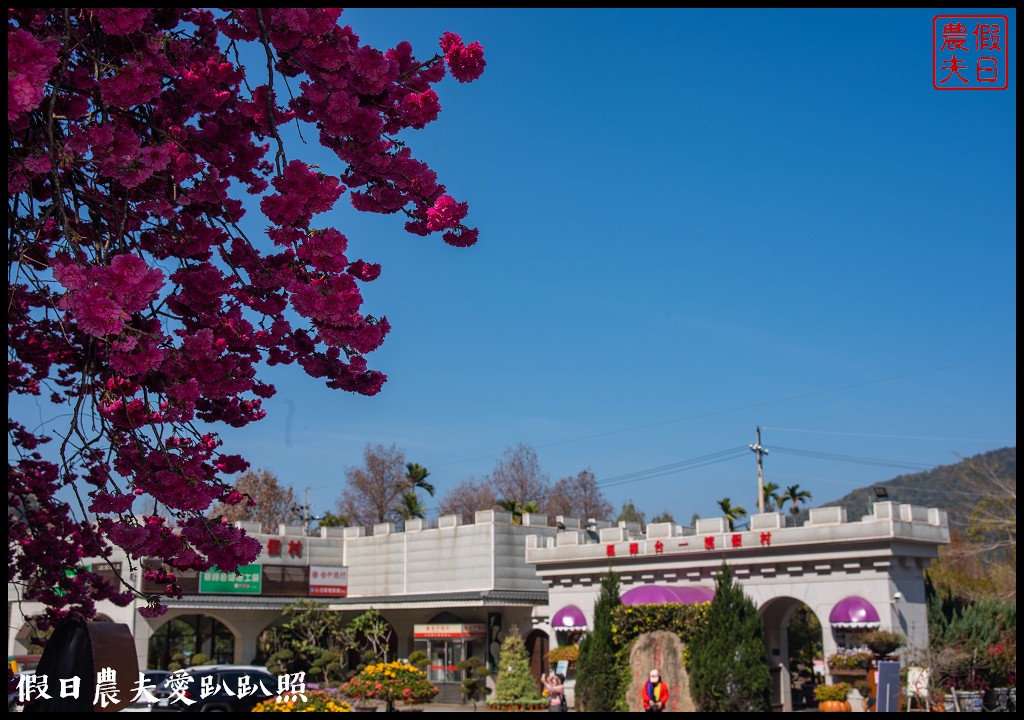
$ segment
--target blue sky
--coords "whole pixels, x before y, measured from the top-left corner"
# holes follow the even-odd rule
[[[455,197],[470,202],[469,223],[482,229],[479,245],[465,251],[403,233],[400,217],[360,215],[341,205],[331,218],[366,260],[383,263],[384,273],[365,293],[370,312],[387,315],[395,329],[370,363],[390,375],[382,393],[370,399],[329,392],[292,369],[273,372],[279,391],[259,425],[225,436],[257,466],[273,470],[319,511],[333,508],[346,466],[359,464],[365,443],[396,444],[431,471],[439,495],[468,476],[484,477],[509,445],[532,444],[552,481],[591,467],[615,507],[630,498],[649,516],[667,509],[680,521],[715,515],[719,498],[756,508],[756,467],[753,453],[646,479],[641,472],[747,446],[763,427],[766,480],[811,490],[818,505],[858,487],[1016,442],[1015,11],[969,11],[1010,16],[1010,83],[1007,91],[943,92],[932,88],[932,18],[942,10],[883,11],[355,9],[341,15],[367,43],[384,48],[406,39],[425,57],[445,29],[484,44],[488,69],[475,84],[442,83],[440,121],[409,138],[416,154],[432,164]]]
[[[311,498],[313,511],[333,510],[348,466],[360,464],[366,443],[396,444],[429,470],[440,496],[464,478],[486,476],[508,446],[528,442],[553,481],[590,467],[616,509],[628,498],[649,515],[668,510],[680,521],[716,515],[718,498],[756,508],[756,458],[745,448],[762,426],[766,480],[810,490],[819,505],[864,485],[1016,443],[1016,11],[964,11],[1009,16],[1009,90],[946,93],[932,88],[932,17],[952,10],[553,10],[535,9],[349,9],[341,16],[365,42],[383,49],[408,39],[420,57],[431,54],[445,29],[484,44],[487,69],[479,81],[465,86],[448,77],[439,88],[443,109],[438,122],[408,137],[415,155],[430,163],[456,199],[470,202],[469,224],[482,230],[479,245],[463,250],[404,233],[401,217],[358,214],[345,203],[319,220],[345,231],[353,256],[383,264],[383,275],[365,291],[367,312],[388,317],[394,330],[369,363],[390,376],[381,394],[371,399],[328,390],[293,367],[267,371],[279,390],[261,424],[223,433],[227,447]],[[329,156],[311,145],[290,155],[329,166]],[[666,466],[681,468],[652,477],[642,471]]]

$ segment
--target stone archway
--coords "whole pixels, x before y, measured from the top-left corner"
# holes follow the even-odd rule
[[[189,664],[191,657],[201,654],[207,657],[209,662],[220,663],[234,663],[235,657],[236,633],[227,625],[214,616],[206,614],[180,614],[168,619],[153,631],[148,640],[146,660],[146,667],[157,669],[170,669],[170,665],[181,666]]]
[[[689,677],[683,665],[683,644],[676,634],[668,631],[657,631],[639,636],[633,645],[630,655],[631,683],[626,692],[629,712],[643,712],[642,697],[642,688],[647,681],[651,669],[658,668],[663,681],[667,684],[669,695],[667,711],[676,712],[695,712],[696,708],[691,698]]]
[[[528,654],[530,665],[530,671],[536,683],[538,694],[544,689],[540,679],[542,675],[548,672],[549,666],[546,656],[549,650],[550,642],[548,634],[544,631],[535,629],[530,632],[525,639],[525,647]]]
[[[810,607],[796,597],[780,596],[767,601],[758,611],[763,624],[766,649],[766,658],[771,672],[772,686],[771,704],[773,709],[790,712],[808,703],[803,690],[813,688],[813,671],[803,685],[799,673],[799,669],[792,666],[791,660],[797,648],[791,641],[789,625],[802,614],[805,618],[805,625],[812,617],[816,622],[818,629],[818,644],[822,642],[820,621]],[[803,640],[793,637],[793,642],[803,642]],[[803,688],[804,684],[809,684],[810,688]]]

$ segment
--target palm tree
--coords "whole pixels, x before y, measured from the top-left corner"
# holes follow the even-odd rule
[[[502,499],[497,501],[497,505],[504,511],[512,513],[514,524],[522,524],[522,515],[525,513],[537,513],[539,509],[537,502],[533,501],[522,502],[509,499]]]
[[[726,497],[717,501],[723,515],[727,520],[730,531],[734,529],[734,523],[747,515],[746,509],[738,505],[732,505],[730,498]]]
[[[812,499],[812,494],[808,491],[799,489],[799,483],[791,486],[787,487],[786,492],[779,497],[779,508],[781,509],[786,502],[790,502],[790,513],[792,514],[795,526],[800,513],[800,503],[804,501],[808,501]]]
[[[771,482],[764,483],[762,490],[764,502],[764,512],[775,512],[777,507],[779,507],[780,497],[778,493],[780,487],[777,483]]]
[[[414,491],[418,489],[422,489],[432,497],[434,496],[435,490],[434,486],[426,481],[426,477],[430,474],[426,468],[417,463],[408,463],[406,466],[407,473],[406,478],[409,482],[410,489]]]
[[[423,504],[419,499],[415,490],[407,490],[403,492],[399,505],[395,508],[395,512],[405,521],[425,517],[425,508]]]
[[[424,504],[420,501],[417,490],[422,489],[433,497],[435,490],[434,486],[426,481],[426,477],[430,474],[426,468],[417,463],[406,463],[406,479],[408,484],[400,497],[398,505],[394,508],[393,512],[404,521],[425,517],[426,511]]]

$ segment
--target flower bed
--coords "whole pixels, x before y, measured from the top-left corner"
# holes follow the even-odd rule
[[[293,702],[272,698],[259,703],[253,708],[252,712],[350,712],[351,708],[349,704],[338,697],[335,693],[328,691],[307,689],[304,694],[307,700],[298,699]]]
[[[408,705],[428,702],[437,695],[439,689],[429,681],[423,671],[408,663],[400,662],[380,663],[367,667],[341,687],[341,692],[347,697],[362,700],[381,700],[388,703],[401,702]]]
[[[520,701],[505,702],[491,701],[487,703],[489,710],[500,711],[535,711],[548,709],[548,701],[524,700]]]

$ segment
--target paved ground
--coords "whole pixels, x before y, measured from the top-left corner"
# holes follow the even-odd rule
[[[474,712],[474,706],[470,703],[463,704],[455,703],[429,703],[418,707],[425,712]],[[488,709],[486,703],[477,703],[476,708],[476,712],[487,713],[495,713],[501,711],[493,711]],[[408,710],[401,710],[405,712]]]

